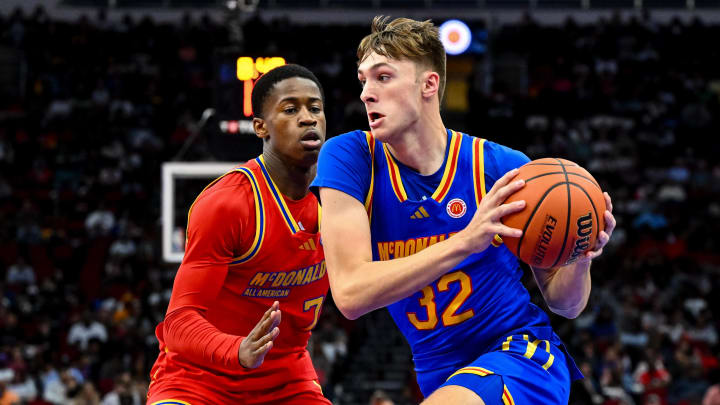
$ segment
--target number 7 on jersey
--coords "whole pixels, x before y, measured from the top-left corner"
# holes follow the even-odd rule
[[[318,321],[322,304],[324,300],[325,296],[324,295],[319,297],[307,300],[304,302],[303,311],[306,312],[314,308],[314,318],[312,322],[309,326],[305,327],[304,330],[309,331],[313,329],[316,325]]]

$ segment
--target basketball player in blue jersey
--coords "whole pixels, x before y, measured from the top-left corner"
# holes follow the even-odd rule
[[[332,138],[320,153],[317,177],[311,186],[320,193],[324,216],[321,229],[334,301],[346,317],[353,319],[381,307],[387,307],[412,348],[419,386],[426,397],[425,404],[567,404],[571,380],[583,377],[551,327],[547,314],[530,302],[529,295],[521,283],[522,272],[516,259],[501,242],[501,237],[519,237],[523,231],[505,226],[499,221],[504,215],[524,209],[525,201],[503,204],[504,199],[524,186],[522,181],[510,182],[519,167],[529,160],[524,154],[495,143],[446,129],[439,113],[445,82],[445,53],[434,24],[401,18],[391,21],[376,16],[370,33],[358,47],[358,75],[371,131],[355,131]],[[571,319],[579,315],[586,305],[590,290],[590,261],[600,255],[615,226],[610,198],[606,193],[605,230],[600,233],[596,247],[573,264],[551,269],[531,269],[551,311]]]

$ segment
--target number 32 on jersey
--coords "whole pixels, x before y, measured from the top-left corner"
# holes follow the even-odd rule
[[[437,281],[437,290],[441,294],[449,290],[451,283],[459,283],[460,289],[448,306],[443,309],[441,317],[443,326],[449,326],[456,325],[474,316],[474,311],[471,309],[458,313],[457,312],[472,292],[472,283],[470,277],[462,271],[456,271],[445,275]],[[427,313],[427,317],[421,316],[427,320],[420,320],[417,313],[413,312],[406,313],[409,320],[418,330],[430,330],[435,328],[438,323],[438,310],[435,300],[435,291],[432,285],[423,288],[421,291],[423,295],[419,300],[420,305],[424,307]]]

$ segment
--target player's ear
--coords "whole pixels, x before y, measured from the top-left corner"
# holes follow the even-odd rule
[[[253,128],[255,133],[257,137],[263,139],[267,138],[269,134],[266,123],[264,119],[255,117],[254,119],[253,117]]]
[[[439,92],[440,78],[438,73],[433,71],[426,71],[421,74],[422,86],[422,93],[423,97],[427,98],[431,97]]]

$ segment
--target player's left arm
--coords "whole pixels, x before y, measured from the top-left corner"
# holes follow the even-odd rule
[[[261,364],[279,334],[279,325],[281,321],[281,312],[277,301],[269,308],[246,337],[223,332],[207,319],[207,311],[214,304],[226,280],[228,265],[236,255],[236,250],[243,251],[248,244],[247,240],[255,233],[255,224],[250,219],[255,209],[252,189],[248,180],[236,186],[221,186],[201,195],[194,204],[188,219],[188,241],[183,261],[176,275],[169,305],[163,325],[164,338],[167,348],[202,366],[212,366],[256,368]],[[235,176],[245,176],[236,172]]]
[[[604,247],[608,242],[616,225],[616,221],[612,213],[612,202],[608,193],[604,193],[607,208],[604,213],[605,229],[600,232],[594,249],[585,253],[575,262],[565,266],[548,269],[540,269],[531,266],[535,279],[550,310],[557,314],[570,319],[575,318],[583,311],[587,304],[591,288],[591,280],[590,269],[592,260],[601,255]]]

